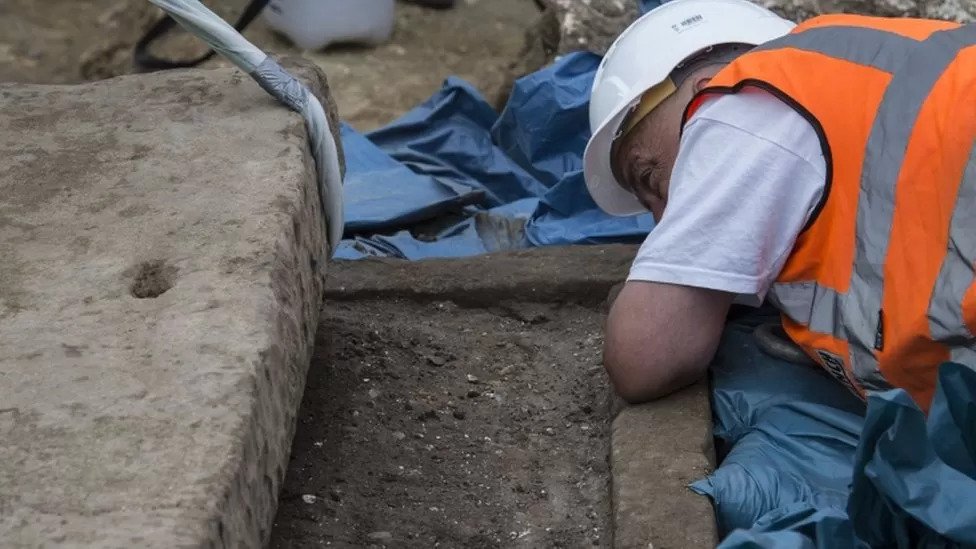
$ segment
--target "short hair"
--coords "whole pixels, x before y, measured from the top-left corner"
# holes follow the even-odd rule
[[[688,77],[705,66],[727,64],[756,46],[740,43],[726,43],[711,46],[690,56],[677,65],[670,73],[670,78],[674,83],[676,87],[680,87]]]

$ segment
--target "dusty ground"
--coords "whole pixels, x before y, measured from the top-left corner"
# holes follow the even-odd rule
[[[458,75],[472,82],[493,101],[508,78],[508,68],[524,44],[523,33],[536,19],[538,12],[533,0],[461,0],[453,11],[434,11],[403,3],[398,4],[398,22],[390,43],[373,49],[350,47],[333,48],[323,52],[300,52],[270,32],[259,18],[244,35],[269,52],[287,55],[302,55],[321,65],[327,72],[343,117],[360,130],[372,129],[392,120],[436,91],[448,75]],[[0,4],[0,81],[47,83],[68,83],[102,78],[131,71],[130,48],[147,24],[155,20],[158,12],[143,0],[3,0]],[[205,0],[207,4],[229,19],[234,19],[246,0]],[[163,53],[184,55],[198,51],[196,43],[177,38],[170,44],[163,44]]]
[[[98,18],[113,4],[113,0],[89,0],[79,9],[80,2],[69,0],[53,0],[41,2],[30,0],[4,0],[0,5],[0,81],[44,83],[60,83],[77,82],[81,80],[78,67],[82,52],[93,46],[99,38],[93,30],[99,27]]]
[[[463,308],[449,301],[358,301],[328,303],[310,373],[271,547],[288,547],[384,545],[392,547],[609,546],[608,438],[609,434],[608,390],[599,360],[601,313],[579,305],[512,303],[490,308]]]

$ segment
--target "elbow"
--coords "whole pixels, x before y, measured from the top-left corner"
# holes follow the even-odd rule
[[[643,403],[659,398],[668,392],[665,388],[667,376],[661,365],[652,360],[641,359],[630,353],[623,352],[608,345],[604,350],[604,366],[614,390],[619,397],[631,405]]]
[[[643,389],[631,383],[620,381],[611,376],[611,383],[617,396],[629,405],[637,405],[652,401],[660,397],[657,391]]]
[[[707,371],[708,358],[697,353],[681,356],[671,350],[661,349],[649,344],[646,339],[639,341],[640,345],[628,345],[627,342],[608,338],[604,348],[604,366],[616,394],[630,405],[639,404],[661,398],[698,381]]]

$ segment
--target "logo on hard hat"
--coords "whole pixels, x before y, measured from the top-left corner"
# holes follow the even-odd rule
[[[680,33],[690,29],[705,21],[705,19],[700,13],[695,15],[687,18],[676,24],[672,24],[671,27],[676,33]]]

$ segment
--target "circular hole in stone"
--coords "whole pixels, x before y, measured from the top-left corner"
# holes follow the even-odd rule
[[[134,270],[134,278],[129,291],[135,298],[143,299],[156,298],[172,288],[176,273],[176,268],[167,264],[162,260],[150,260],[137,265]]]

